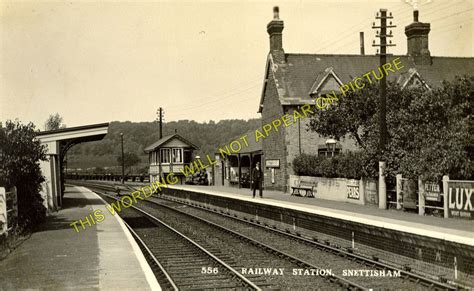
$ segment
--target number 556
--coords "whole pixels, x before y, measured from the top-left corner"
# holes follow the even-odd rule
[[[211,268],[213,267],[202,267],[201,272],[203,274],[218,274],[218,269],[217,267]]]

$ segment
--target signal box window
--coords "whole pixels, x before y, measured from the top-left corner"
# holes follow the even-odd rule
[[[173,155],[173,163],[183,163],[183,149],[178,148],[174,148],[172,149]]]
[[[160,152],[160,159],[161,163],[165,164],[170,163],[170,158],[171,150],[169,149],[161,149]]]

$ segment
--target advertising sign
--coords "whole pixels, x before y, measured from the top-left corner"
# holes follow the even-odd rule
[[[441,189],[439,184],[438,183],[426,182],[424,185],[424,190],[425,200],[430,201],[441,201]]]
[[[418,186],[416,180],[402,179],[402,190],[403,204],[403,208],[410,209],[415,209],[417,208],[416,204],[417,200],[417,192]]]
[[[474,186],[474,181],[448,181],[448,217],[458,218],[472,220],[474,216],[473,211],[474,198],[472,194]]]
[[[359,184],[351,183],[352,184],[348,184],[346,190],[347,188],[347,197],[351,199],[360,199],[359,188]]]

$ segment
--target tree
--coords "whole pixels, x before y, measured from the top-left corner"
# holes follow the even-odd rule
[[[141,159],[136,154],[132,152],[127,152],[129,153],[124,153],[124,165],[125,169],[127,169],[141,162]],[[117,159],[117,161],[121,167],[122,163],[122,157],[121,154]]]
[[[391,161],[390,170],[395,171],[399,168],[403,174],[412,177],[420,176],[425,179],[439,180],[443,175],[448,174],[451,179],[472,179],[474,167],[472,162],[473,138],[472,107],[474,91],[473,77],[460,77],[451,82],[444,82],[441,88],[425,92],[412,100],[406,107],[392,112],[390,119],[393,128],[390,147]]]
[[[352,138],[359,144],[364,161],[364,175],[373,177],[377,176],[377,163],[382,157],[387,163],[387,171],[389,175],[401,174],[407,177],[416,178],[420,176],[426,179],[440,179],[442,175],[448,174],[452,177],[468,179],[472,177],[472,140],[473,122],[472,124],[473,77],[458,77],[452,82],[444,82],[441,88],[429,90],[425,88],[408,88],[402,89],[395,84],[390,84],[387,93],[387,122],[389,138],[386,152],[382,154],[377,151],[378,147],[379,132],[377,112],[378,104],[378,89],[377,85],[367,86],[362,90],[351,92],[345,97],[341,97],[337,103],[324,110],[319,111],[312,117],[310,128],[322,135],[338,139],[348,136]]]
[[[47,211],[43,205],[43,200],[40,194],[41,188],[41,184],[44,180],[40,168],[39,161],[46,161],[46,148],[35,138],[37,131],[32,123],[24,125],[17,121],[7,121],[4,127],[0,127],[0,150],[3,154],[0,165],[2,174],[0,178],[0,184],[8,188],[13,186],[17,186],[18,212],[20,225],[26,228],[30,228],[44,220]]]
[[[46,131],[52,130],[56,130],[61,128],[65,128],[66,126],[67,125],[63,124],[63,118],[57,113],[53,114],[50,114],[50,115],[46,121],[44,126]]]

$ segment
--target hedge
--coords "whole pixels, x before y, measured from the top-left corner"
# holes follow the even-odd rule
[[[363,158],[360,153],[348,152],[339,154],[333,157],[328,157],[305,154],[302,154],[295,158],[293,162],[293,169],[297,176],[309,176],[333,178],[338,178],[359,179],[364,176]]]

